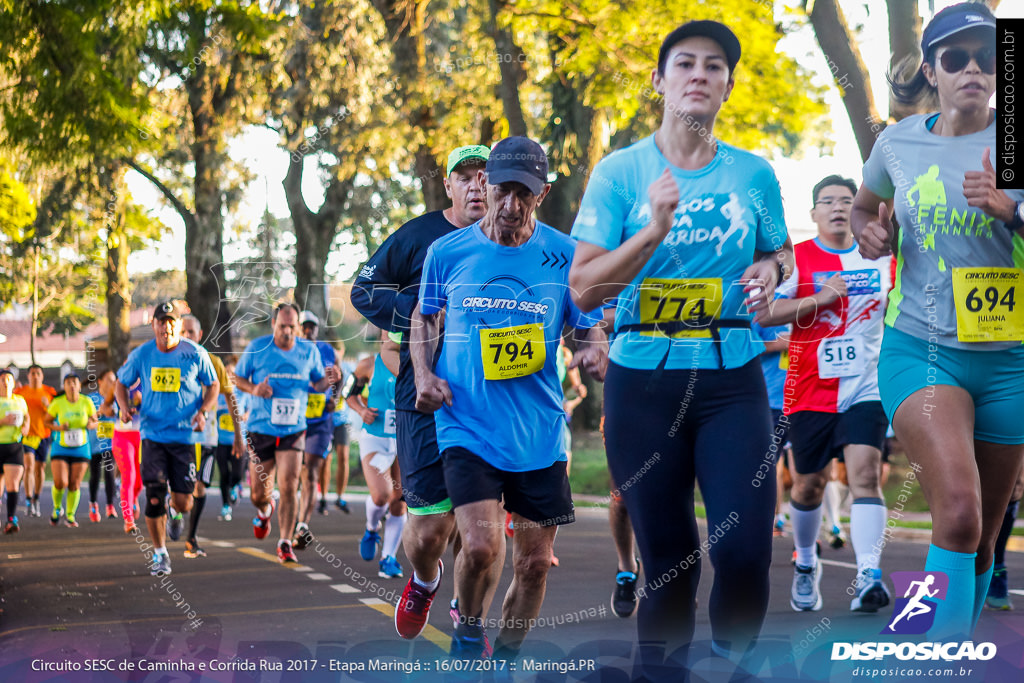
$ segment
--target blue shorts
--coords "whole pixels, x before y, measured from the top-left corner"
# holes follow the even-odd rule
[[[37,462],[45,462],[50,452],[52,437],[46,437],[41,440],[38,446],[34,447],[23,443],[24,450],[33,454],[33,456]]]
[[[397,453],[404,499],[411,514],[420,516],[446,513],[454,508],[446,485],[445,470],[437,442],[434,415],[416,411],[396,410]]]
[[[975,410],[974,439],[999,444],[1024,444],[1024,420],[1020,420],[1020,411],[1024,398],[1024,345],[1003,351],[976,351],[952,348],[928,342],[887,326],[884,331],[878,370],[879,391],[886,414],[891,422],[901,403],[916,392],[937,384],[960,387],[968,392],[973,399]]]
[[[311,424],[307,422],[306,437],[304,449],[304,453],[317,457],[325,457],[330,449],[333,432],[333,425],[329,418]]]

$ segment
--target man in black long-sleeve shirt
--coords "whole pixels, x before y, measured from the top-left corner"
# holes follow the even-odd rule
[[[444,235],[477,222],[486,212],[485,189],[477,177],[490,152],[486,146],[475,145],[457,148],[448,157],[445,190],[452,203],[450,208],[425,214],[406,223],[391,235],[371,257],[360,271],[352,288],[351,299],[356,309],[376,326],[389,331],[403,333],[400,352],[400,368],[395,387],[398,456],[404,497],[410,514],[403,536],[403,546],[414,571],[396,608],[396,629],[403,638],[415,638],[425,627],[429,608],[440,582],[442,570],[440,559],[455,528],[455,522],[438,449],[433,415],[415,411],[416,390],[409,350],[409,324],[417,304],[424,259],[431,244]]]

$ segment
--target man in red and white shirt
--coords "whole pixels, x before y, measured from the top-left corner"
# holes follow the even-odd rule
[[[851,509],[851,535],[858,566],[857,579],[850,589],[852,611],[874,612],[889,603],[889,593],[881,579],[880,557],[886,520],[886,509],[879,482],[881,451],[888,423],[879,398],[877,374],[886,298],[891,287],[890,256],[870,261],[861,256],[852,235],[850,219],[856,187],[853,181],[832,174],[814,186],[811,216],[818,228],[818,237],[795,246],[796,272],[777,289],[777,299],[762,324],[776,325],[792,323],[788,372],[784,394],[784,415],[789,417],[795,469],[791,501],[796,559],[790,606],[797,611],[821,610],[822,602],[819,590],[821,571],[815,548],[822,517],[821,508],[830,460],[844,456],[853,502]]]

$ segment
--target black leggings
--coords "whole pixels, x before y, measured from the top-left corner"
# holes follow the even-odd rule
[[[774,453],[771,449],[769,407],[759,362],[755,359],[740,368],[728,370],[666,370],[654,381],[652,372],[610,364],[605,385],[605,434],[610,472],[629,511],[642,561],[644,580],[638,612],[638,641],[649,650],[664,646],[683,655],[694,634],[696,593],[700,575],[700,557],[707,554],[715,571],[709,606],[713,640],[727,649],[742,650],[758,635],[767,611],[775,495]],[[700,485],[707,516],[709,539],[702,545],[694,513],[694,480]]]
[[[97,503],[101,474],[105,485],[105,492],[108,505],[117,505],[115,483],[115,472],[116,468],[111,450],[106,450],[97,453],[93,453],[89,465],[89,487],[90,503]]]
[[[222,444],[217,446],[215,453],[219,474],[219,481],[223,505],[230,505],[230,489],[241,482],[244,475],[246,461],[246,457],[238,458],[233,457],[231,444]]]

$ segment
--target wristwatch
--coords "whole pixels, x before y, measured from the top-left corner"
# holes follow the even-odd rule
[[[1024,202],[1018,201],[1015,206],[1013,218],[1008,222],[1004,223],[1005,227],[1013,232],[1014,232],[1024,226]]]

